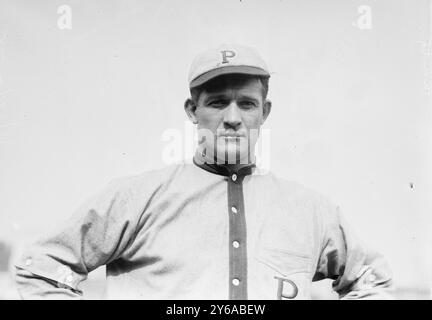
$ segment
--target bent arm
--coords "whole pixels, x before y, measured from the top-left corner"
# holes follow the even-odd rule
[[[326,208],[325,223],[326,227],[324,233],[323,245],[314,280],[318,280],[326,278],[333,279],[333,288],[339,295],[340,299],[393,299],[391,293],[393,289],[392,275],[389,267],[382,255],[368,247],[358,239],[340,213],[338,207],[334,207],[330,205]]]
[[[132,223],[131,212],[127,193],[120,190],[114,181],[105,190],[82,205],[66,223],[53,234],[40,240],[26,249],[22,255],[15,263],[16,271],[16,285],[21,298],[26,299],[82,299],[82,293],[78,286],[80,282],[86,279],[89,272],[116,259],[127,246],[135,231],[135,223]]]

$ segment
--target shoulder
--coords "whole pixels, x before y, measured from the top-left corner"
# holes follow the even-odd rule
[[[182,171],[183,164],[175,164],[160,169],[150,170],[139,174],[114,178],[106,185],[83,201],[77,210],[78,216],[80,212],[88,212],[90,207],[92,212],[96,212],[100,215],[104,215],[117,212],[121,214],[125,220],[131,214],[135,217],[147,203],[153,199],[157,198],[164,190],[169,183],[174,179],[177,174]]]
[[[339,208],[328,196],[299,182],[287,179],[277,176],[273,173],[269,173],[269,177],[278,188],[284,201],[294,202],[296,206],[306,208],[315,215],[328,220],[328,219],[332,220],[336,218]]]
[[[133,175],[118,177],[112,179],[110,184],[116,185],[120,187],[125,187],[133,185],[149,184],[154,183],[162,182],[168,180],[172,178],[182,170],[185,165],[184,163],[176,163],[162,168],[150,170],[137,174]]]
[[[145,193],[152,192],[163,189],[179,175],[184,169],[186,165],[185,163],[177,163],[162,168],[146,171],[139,174],[114,178],[108,183],[108,189],[110,189],[114,192],[122,194],[128,194],[132,196],[139,194],[144,195]]]

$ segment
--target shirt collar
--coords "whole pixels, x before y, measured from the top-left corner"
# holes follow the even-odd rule
[[[225,176],[229,176],[233,174],[238,174],[236,175],[244,176],[252,174],[256,167],[255,163],[243,164],[238,167],[234,168],[228,165],[219,164],[214,161],[209,161],[204,154],[197,150],[193,158],[193,163],[202,169],[212,173]]]

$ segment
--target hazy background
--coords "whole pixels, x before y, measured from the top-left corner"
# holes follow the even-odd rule
[[[163,167],[162,155],[168,143],[162,138],[167,129],[176,129],[183,133],[187,119],[182,105],[188,94],[187,73],[192,59],[201,50],[226,42],[237,42],[256,47],[267,61],[272,73],[269,96],[273,103],[273,109],[264,127],[271,132],[270,169],[280,176],[298,181],[327,195],[340,206],[359,236],[385,254],[393,270],[399,298],[430,298],[432,261],[432,171],[432,141],[431,92],[432,85],[430,0],[316,1],[259,0],[191,1],[32,1],[0,0],[0,242],[0,298],[17,298],[10,274],[12,260],[23,246],[68,217],[82,201],[102,188],[113,178]],[[103,270],[97,270],[84,285],[89,297],[100,297],[103,290]],[[61,4],[71,8],[71,29],[59,29],[58,21],[63,15],[56,12]],[[317,287],[317,297],[329,297],[328,281]],[[361,5],[370,8],[370,25],[366,24]]]

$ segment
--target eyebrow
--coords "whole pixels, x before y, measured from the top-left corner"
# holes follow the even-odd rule
[[[248,100],[254,102],[254,103],[259,104],[260,102],[259,100],[252,96],[248,95],[240,95],[239,98],[239,100]]]
[[[210,100],[217,99],[229,99],[228,95],[224,94],[217,93],[213,94],[209,93],[207,97],[205,99],[206,102]]]
[[[204,100],[205,103],[207,103],[212,100],[219,100],[217,99],[224,100],[231,100],[231,99],[228,95],[221,93],[217,93],[213,94],[209,93],[207,97]],[[259,100],[254,97],[250,95],[239,95],[238,98],[238,100],[249,100],[257,104],[259,104]]]
[[[230,100],[230,96],[229,98],[228,95],[222,94],[209,94],[203,101],[204,104],[207,104],[215,100],[221,100],[225,101]]]

